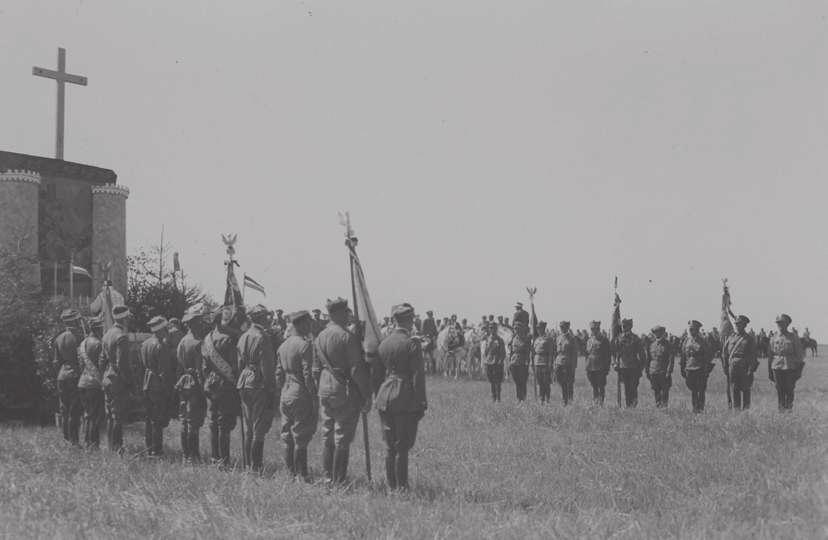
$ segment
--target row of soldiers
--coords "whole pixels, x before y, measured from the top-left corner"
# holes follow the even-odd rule
[[[701,332],[702,322],[690,320],[685,336],[679,340],[671,339],[662,325],[653,327],[649,336],[644,339],[633,333],[633,319],[622,319],[620,334],[612,341],[602,332],[599,320],[590,323],[590,334],[582,346],[567,321],[560,321],[558,333],[548,333],[546,322],[539,322],[533,337],[528,323],[520,320],[514,324],[514,335],[508,344],[499,336],[497,323],[487,325],[488,332],[480,344],[481,357],[491,389],[492,401],[500,401],[505,362],[514,382],[517,401],[526,400],[529,371],[533,370],[541,402],[549,402],[553,379],[560,385],[563,405],[571,404],[578,357],[583,351],[586,361],[586,374],[593,391],[593,402],[603,406],[608,373],[613,368],[623,386],[626,407],[636,407],[638,402],[638,385],[643,374],[650,382],[657,407],[667,407],[676,357],[678,355],[680,373],[691,393],[693,411],[698,413],[704,410],[708,378],[714,367],[714,357],[720,356],[735,409],[749,409],[754,375],[759,366],[759,354],[755,337],[747,329],[751,319],[741,314],[734,321],[735,331],[725,342],[720,351],[716,351]],[[791,319],[786,313],[775,318],[778,329],[770,339],[768,361],[768,377],[776,385],[779,411],[791,410],[793,404],[795,386],[804,369],[804,353],[798,336],[789,330]]]
[[[255,471],[262,471],[264,442],[276,416],[280,415],[285,467],[295,477],[308,480],[307,447],[320,422],[324,444],[322,467],[329,482],[342,483],[346,478],[350,449],[360,418],[374,406],[378,409],[386,451],[386,482],[391,489],[408,488],[408,456],[427,405],[422,353],[419,340],[413,337],[415,309],[407,302],[391,308],[396,328],[379,346],[377,360],[369,364],[362,346],[360,327],[344,298],[327,301],[328,321],[314,336],[319,315],[312,316],[306,311],[291,313],[278,343],[273,342],[273,314],[260,304],[245,310],[225,306],[211,312],[200,305],[189,308],[180,321],[187,333],[176,337],[177,326],[162,317],[153,317],[147,324],[152,335],[140,345],[140,366],[143,371],[139,390],[145,404],[145,451],[150,457],[163,454],[163,435],[172,417],[181,419],[180,444],[186,461],[200,461],[199,432],[208,417],[212,462],[226,467],[230,462],[230,436],[241,416],[243,463]],[[55,360],[59,367],[58,381],[60,410],[65,439],[79,444],[79,420],[82,416],[84,443],[91,447],[99,446],[99,428],[105,424],[109,450],[123,452],[123,428],[132,382],[128,335],[133,317],[126,306],[116,306],[112,311],[115,325],[104,333],[101,317],[90,320],[91,332],[80,340],[82,320],[77,310],[65,310],[61,317],[66,329],[54,340]]]

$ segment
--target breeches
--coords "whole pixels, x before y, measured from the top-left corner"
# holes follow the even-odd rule
[[[490,383],[502,383],[503,379],[503,364],[486,364],[486,376]]]
[[[198,429],[202,426],[206,415],[206,399],[203,394],[197,390],[191,389],[179,392],[179,415],[183,425]]]
[[[354,437],[360,416],[361,402],[352,394],[343,401],[339,398],[323,397],[320,401],[321,405],[322,437],[326,445],[331,445],[337,448],[348,448]]]
[[[103,391],[98,388],[79,389],[80,399],[83,411],[83,425],[84,439],[86,443],[96,445],[98,444],[100,428],[104,421],[104,400]]]
[[[318,417],[318,407],[314,404],[312,396],[304,396],[304,397],[291,400],[282,400],[280,407],[282,417],[281,434],[282,441],[288,444],[292,441],[296,449],[302,449],[307,447],[317,429]]]
[[[105,411],[108,421],[114,425],[120,425],[125,421],[127,404],[127,396],[125,391],[119,392],[114,392],[110,390],[104,390]]]
[[[57,382],[58,395],[59,401],[59,408],[64,438],[72,441],[77,442],[82,410],[79,391],[77,385],[77,378],[72,377]]]
[[[168,410],[169,396],[166,392],[144,392],[144,399],[147,421],[159,424],[162,427],[167,427],[169,420]]]
[[[275,403],[272,403],[272,399],[264,389],[249,389],[245,388],[240,390],[241,403],[244,423],[245,421],[246,437],[255,441],[262,441],[271,428],[275,414]]]
[[[401,413],[395,414],[385,411],[380,411],[379,414],[382,427],[384,441],[389,455],[407,452],[412,448],[415,443],[420,415],[419,413]]]
[[[686,382],[687,387],[693,392],[705,392],[706,390],[709,373],[704,369],[695,370],[687,371]]]
[[[794,395],[796,382],[800,375],[800,371],[795,369],[786,369],[784,370],[773,370],[776,389],[778,397],[778,405],[780,410],[787,410],[793,408]]]
[[[515,383],[516,389],[516,395],[518,400],[522,400],[526,398],[526,392],[528,376],[528,366],[520,364],[513,364],[508,367]]]
[[[731,369],[730,376],[730,382],[734,389],[740,391],[749,391],[752,386],[754,378],[753,374],[742,368],[743,369]]]
[[[236,427],[236,418],[238,414],[238,397],[235,389],[225,389],[215,393],[209,401],[209,410],[211,430],[216,429],[223,433],[230,433]]]

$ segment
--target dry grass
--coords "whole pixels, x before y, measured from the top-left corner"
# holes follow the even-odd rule
[[[777,414],[773,389],[764,377],[757,378],[753,410],[738,415],[726,409],[721,371],[713,372],[707,412],[699,417],[689,412],[689,394],[678,379],[667,411],[655,410],[646,380],[642,384],[642,406],[638,410],[590,409],[583,372],[579,370],[575,407],[514,404],[511,384],[504,387],[504,404],[489,404],[486,383],[430,380],[430,410],[423,423],[412,460],[413,493],[385,496],[380,483],[372,487],[363,482],[361,443],[352,450],[351,471],[357,482],[348,490],[329,491],[322,486],[287,482],[280,460],[281,445],[276,443],[276,428],[270,433],[265,455],[272,467],[266,478],[176,463],[177,423],[167,432],[168,459],[160,461],[118,458],[106,452],[88,452],[63,446],[56,429],[0,426],[0,534],[7,537],[175,537],[536,538],[664,538],[824,538],[828,533],[828,437],[828,367],[823,357],[809,362],[792,414]],[[375,414],[370,415],[375,477],[381,475],[382,452]],[[126,436],[132,453],[141,451],[141,429],[135,424]],[[310,453],[316,470],[320,452],[318,436]]]

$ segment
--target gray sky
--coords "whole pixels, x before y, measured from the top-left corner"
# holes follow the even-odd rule
[[[221,295],[224,250],[219,232],[237,232],[241,268],[268,287],[267,305],[291,309],[320,305],[326,297],[348,294],[347,260],[336,210],[350,209],[376,308],[382,315],[397,301],[477,319],[482,313],[509,313],[528,285],[537,285],[539,315],[553,322],[565,317],[581,328],[592,318],[609,319],[612,275],[619,273],[624,314],[634,317],[639,331],[661,322],[677,333],[691,317],[713,325],[718,319],[721,276],[730,278],[735,310],[749,314],[756,328],[771,328],[774,314],[783,310],[824,340],[827,334],[825,227],[828,119],[828,3],[809,1],[597,1],[453,0],[320,2],[315,0],[226,2],[147,0],[141,2],[5,0],[0,4],[1,149],[50,156],[53,152],[55,83],[31,75],[31,66],[54,67],[58,45],[68,48],[67,70],[89,77],[89,87],[68,87],[66,159],[113,168],[132,191],[128,204],[129,251],[157,242],[162,222],[190,278]]]

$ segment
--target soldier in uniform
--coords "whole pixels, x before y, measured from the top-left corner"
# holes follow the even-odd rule
[[[240,374],[236,386],[239,392],[242,409],[242,419],[246,428],[243,448],[246,463],[256,472],[261,472],[263,467],[263,456],[264,440],[272,425],[278,401],[275,373],[275,351],[271,340],[265,329],[268,309],[259,303],[248,310],[247,315],[251,323],[249,327],[240,337],[237,344]]]
[[[313,338],[317,337],[320,332],[325,328],[326,322],[321,319],[321,310],[317,308],[312,310],[313,317],[311,325],[311,331]]]
[[[530,321],[530,317],[528,312],[524,310],[522,302],[516,302],[515,307],[515,312],[512,318],[513,324],[521,323],[526,325],[528,327]]]
[[[621,324],[622,332],[613,344],[613,353],[616,357],[615,370],[618,374],[624,386],[625,402],[627,408],[637,408],[638,400],[638,387],[642,373],[646,363],[646,355],[640,338],[632,332],[633,324],[633,319],[623,319]]]
[[[745,330],[750,321],[746,315],[739,315],[734,322],[736,331],[728,337],[724,345],[722,355],[723,369],[728,372],[734,408],[738,410],[749,409],[751,400],[751,388],[753,383],[754,373],[759,366],[758,353],[755,337]]]
[[[229,307],[221,307],[213,315],[213,329],[206,334],[202,342],[203,371],[205,376],[204,389],[208,402],[211,453],[213,462],[223,467],[229,465],[231,433],[235,427],[240,409],[239,398],[236,388],[238,378],[237,365],[237,332],[232,326],[234,316],[233,309]]]
[[[436,373],[436,360],[434,356],[434,351],[436,348],[436,341],[438,334],[437,324],[433,315],[433,311],[428,310],[426,318],[422,321],[422,335],[427,338],[426,346],[424,348],[424,353],[427,358],[427,368],[430,373]]]
[[[708,343],[699,331],[702,325],[698,320],[691,320],[689,324],[688,333],[682,344],[680,365],[682,377],[686,379],[686,385],[691,391],[692,406],[695,413],[703,412],[705,404],[705,396],[708,377],[714,366],[713,359]]]
[[[654,392],[656,407],[667,407],[669,399],[669,391],[672,384],[672,373],[674,366],[673,346],[666,334],[665,327],[658,325],[651,330],[653,338],[647,346],[647,354],[646,375]]]
[[[57,336],[54,342],[54,359],[55,365],[58,370],[57,379],[57,386],[59,402],[59,411],[64,439],[73,444],[78,444],[79,440],[80,419],[82,410],[78,388],[80,369],[78,362],[78,345],[82,331],[79,326],[82,317],[76,309],[66,309],[61,314],[61,319],[66,329]]]
[[[187,327],[187,332],[179,342],[177,347],[178,379],[175,386],[179,400],[179,414],[181,421],[180,441],[185,462],[200,462],[199,432],[206,415],[206,400],[202,387],[204,380],[203,371],[202,342],[205,332],[205,315],[203,305],[197,304],[188,309],[182,318],[182,322]]]
[[[307,447],[317,428],[318,418],[318,398],[316,384],[313,374],[313,362],[312,321],[307,311],[298,311],[289,316],[294,332],[277,350],[276,378],[278,387],[282,387],[280,405],[280,409],[283,419],[281,430],[281,438],[285,445],[284,458],[288,471],[295,477],[300,476],[305,482],[309,480],[307,460]]]
[[[590,324],[590,335],[586,342],[585,347],[587,378],[591,385],[593,390],[593,404],[603,406],[605,398],[605,391],[607,376],[610,369],[610,344],[608,338],[601,332],[600,321],[592,321]]]
[[[506,349],[504,341],[498,334],[498,324],[493,322],[488,325],[488,333],[482,340],[480,344],[481,352],[481,361],[485,366],[487,379],[490,383],[493,403],[501,401],[501,387],[504,375],[503,366],[506,354]]]
[[[404,303],[392,308],[392,316],[396,323],[396,330],[381,342],[378,351],[379,359],[385,369],[385,378],[377,393],[376,402],[386,446],[386,479],[389,489],[408,490],[408,455],[416,440],[418,424],[427,409],[425,378],[422,353],[419,342],[411,336],[413,325],[414,309],[410,304]]]
[[[578,355],[580,348],[577,338],[570,332],[570,321],[560,321],[559,326],[560,332],[556,340],[555,352],[556,352],[554,367],[555,377],[561,388],[563,405],[566,406],[573,400],[575,371],[577,364]]]
[[[161,456],[163,452],[163,429],[169,425],[169,404],[172,388],[174,384],[175,364],[172,357],[172,352],[166,344],[168,322],[164,317],[155,316],[148,323],[149,328],[153,335],[141,344],[140,353],[141,364],[144,370],[143,386],[142,386],[145,408],[145,439],[148,456]]]
[[[341,298],[327,301],[327,308],[331,321],[315,340],[314,370],[319,372],[319,395],[321,408],[322,436],[324,442],[323,465],[326,474],[334,484],[345,482],[349,458],[349,451],[358,423],[360,412],[367,413],[371,407],[370,370],[363,357],[362,346],[359,337],[347,329],[349,313],[348,302]]]
[[[509,344],[509,371],[515,384],[516,395],[517,401],[525,401],[527,394],[527,384],[529,367],[532,351],[532,343],[528,326],[518,322],[515,329],[516,331]]]
[[[551,376],[555,350],[555,343],[552,337],[547,334],[547,323],[541,320],[537,325],[537,336],[534,340],[533,347],[533,363],[535,376],[539,389],[539,395],[541,403],[548,403],[551,395]]]
[[[776,386],[778,398],[778,407],[780,412],[790,411],[793,406],[795,387],[797,381],[801,376],[804,366],[804,353],[798,337],[788,329],[792,321],[790,315],[782,314],[775,319],[779,331],[772,334],[770,341],[770,349],[768,363],[769,378]]]
[[[107,423],[107,438],[109,451],[123,452],[123,425],[127,411],[129,391],[132,386],[132,372],[129,357],[129,345],[128,330],[132,314],[126,306],[116,306],[111,309],[114,325],[102,336],[102,356],[104,368],[103,385]]]
[[[83,413],[82,430],[84,437],[84,443],[87,448],[95,448],[99,447],[100,428],[104,420],[104,399],[102,387],[103,369],[101,358],[101,339],[103,332],[103,319],[100,315],[90,319],[90,333],[81,343],[78,349],[78,355],[82,372],[78,381],[78,390]]]

